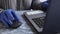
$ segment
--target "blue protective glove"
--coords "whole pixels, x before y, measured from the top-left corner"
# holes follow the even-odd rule
[[[7,27],[9,27],[8,22],[9,24],[9,22],[4,13],[1,13],[0,16],[0,21]]]
[[[45,8],[48,7],[48,1],[44,2],[43,2],[42,6]]]
[[[42,3],[42,9],[43,11],[47,11],[48,7],[48,1],[46,1]]]
[[[6,10],[1,13],[0,14],[0,21],[2,21],[5,25],[7,27],[11,26],[15,23],[13,23],[14,20],[21,24],[20,20],[19,19],[19,15],[18,15],[13,11],[15,10],[9,9],[7,10]]]

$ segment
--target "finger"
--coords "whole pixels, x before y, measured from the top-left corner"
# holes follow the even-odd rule
[[[19,19],[18,13],[17,15],[14,11],[15,10],[8,9],[7,12],[9,11],[9,13],[7,14],[11,13],[9,14],[12,15],[14,19],[15,19],[19,22],[20,22]],[[8,16],[9,16],[10,15],[8,15]]]
[[[9,20],[11,19],[7,18],[8,17],[4,14],[2,14],[3,19],[7,22],[5,23],[9,23],[7,24],[12,25],[13,23]]]
[[[7,16],[3,13],[1,13],[1,18],[3,18],[6,22],[6,23],[11,25],[12,24],[9,20],[9,18],[7,18]]]
[[[9,19],[13,21],[14,19],[13,15],[11,14],[11,10],[7,10],[5,13],[5,14]]]
[[[5,20],[1,19],[1,21],[6,27],[10,27],[9,26],[6,22]]]
[[[12,12],[12,13],[15,19],[19,22],[22,22],[20,20],[20,16],[16,13],[13,11]]]

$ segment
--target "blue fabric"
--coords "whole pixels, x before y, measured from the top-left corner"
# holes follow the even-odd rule
[[[13,11],[15,10],[9,9],[7,10],[6,10],[1,13],[0,14],[0,21],[2,21],[5,26],[8,27],[12,25],[14,20],[15,20],[19,23],[20,23],[19,19],[19,15],[18,15]]]

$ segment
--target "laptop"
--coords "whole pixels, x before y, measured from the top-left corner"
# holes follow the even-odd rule
[[[27,19],[28,21],[29,19],[29,21],[38,32],[42,32],[44,23],[44,18],[45,20],[46,13],[42,12],[44,11],[38,10],[34,10],[26,12],[24,14]]]
[[[50,0],[49,3],[50,1],[49,5],[46,17],[43,29],[43,34],[53,34],[60,33],[60,0]]]

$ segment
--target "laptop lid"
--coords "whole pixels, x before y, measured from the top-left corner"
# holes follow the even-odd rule
[[[60,0],[50,0],[49,6],[48,9],[47,16],[45,22],[43,33],[46,34],[53,34],[51,33],[55,32],[53,33],[60,32]]]

